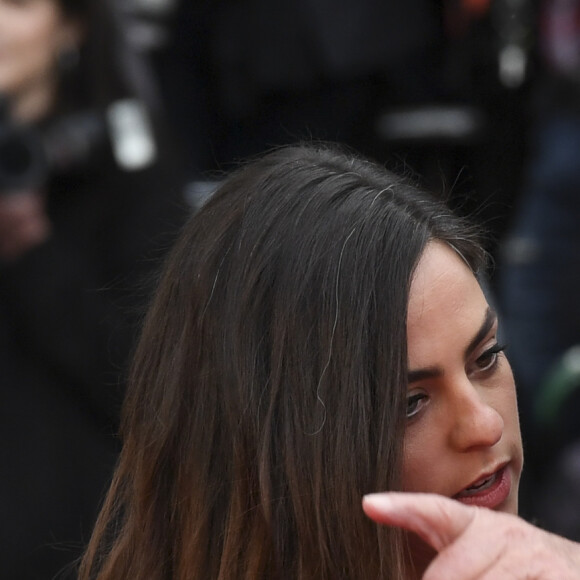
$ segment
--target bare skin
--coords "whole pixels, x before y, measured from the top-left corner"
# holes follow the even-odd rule
[[[384,493],[367,495],[363,500],[363,509],[368,516],[379,523],[400,527],[414,532],[439,553],[422,575],[423,580],[580,580],[580,545],[535,527],[516,516],[479,507],[463,505],[459,502],[436,494],[404,493]]]
[[[580,545],[541,530],[517,517],[519,480],[523,462],[514,380],[502,347],[497,344],[498,320],[485,298],[477,281],[461,257],[448,246],[435,242],[427,247],[418,265],[411,285],[407,325],[409,375],[403,473],[403,493],[373,494],[364,498],[363,509],[369,517],[380,523],[406,529],[423,540],[411,541],[411,575],[424,580],[580,580]]]
[[[499,319],[488,303],[475,276],[460,256],[449,246],[440,242],[428,244],[417,266],[410,289],[407,319],[408,366],[407,419],[404,443],[402,489],[407,492],[434,493],[469,505],[482,507],[517,515],[519,481],[523,463],[523,457],[514,378],[502,345],[498,343]],[[415,537],[410,535],[410,565],[414,578],[420,578],[435,554]]]

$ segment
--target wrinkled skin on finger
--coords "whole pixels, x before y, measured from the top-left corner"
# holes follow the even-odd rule
[[[535,527],[516,516],[476,507],[462,505],[458,502],[435,494],[386,493],[366,496],[363,501],[363,509],[370,518],[382,524],[401,527],[415,533],[435,549],[438,553],[423,575],[423,580],[580,580],[580,545]]]

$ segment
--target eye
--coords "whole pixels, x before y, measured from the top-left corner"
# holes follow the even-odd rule
[[[476,360],[477,372],[485,372],[493,370],[496,366],[499,358],[499,354],[505,350],[506,345],[501,345],[497,343],[491,347],[481,354]]]
[[[406,407],[406,418],[411,419],[421,411],[428,401],[428,397],[425,393],[419,392],[407,394]]]

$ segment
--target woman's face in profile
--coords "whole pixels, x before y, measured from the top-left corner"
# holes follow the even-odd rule
[[[427,247],[418,265],[411,285],[407,325],[409,375],[403,475],[403,490],[408,491],[432,492],[456,499],[461,502],[516,514],[518,507],[518,489],[523,460],[523,456],[513,375],[497,336],[498,330],[497,317],[490,307],[474,275],[456,252],[441,242],[432,242]]]

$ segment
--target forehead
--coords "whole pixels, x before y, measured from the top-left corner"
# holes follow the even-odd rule
[[[419,354],[426,356],[448,346],[452,346],[455,339],[467,340],[477,330],[485,316],[488,305],[477,280],[465,262],[452,248],[441,242],[431,242],[426,248],[416,268],[410,289],[407,324],[408,349],[410,359]]]

